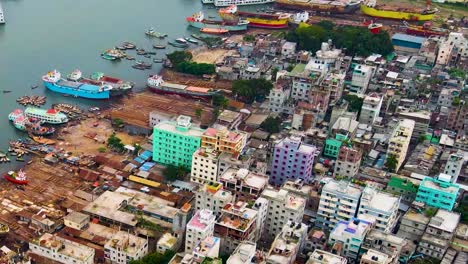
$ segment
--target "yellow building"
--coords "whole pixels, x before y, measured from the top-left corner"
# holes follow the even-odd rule
[[[398,124],[394,130],[389,140],[389,144],[387,152],[387,160],[390,155],[394,155],[396,157],[397,163],[395,170],[396,173],[400,168],[406,157],[411,138],[415,124],[415,120],[406,119],[402,119]]]
[[[238,154],[242,151],[246,144],[247,138],[247,134],[240,132],[233,132],[224,127],[216,129],[217,128],[209,128],[203,133],[201,142],[201,146],[205,148],[209,148],[217,151],[229,153],[234,154]]]

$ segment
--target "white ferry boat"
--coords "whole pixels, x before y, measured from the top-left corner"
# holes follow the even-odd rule
[[[60,124],[65,123],[69,121],[67,116],[65,114],[58,111],[54,109],[42,109],[34,107],[27,107],[24,112],[25,116],[29,118],[35,118],[40,120],[44,123],[55,124]]]
[[[232,5],[255,5],[271,3],[275,2],[275,0],[201,0],[203,4],[213,4],[218,7],[224,7]]]
[[[0,2],[0,24],[4,24],[5,23],[4,14],[1,4]]]

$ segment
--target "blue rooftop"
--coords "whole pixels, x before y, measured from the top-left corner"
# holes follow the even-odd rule
[[[392,41],[395,40],[405,41],[410,42],[421,44],[426,40],[426,38],[415,36],[409,35],[407,34],[397,33],[392,36]]]

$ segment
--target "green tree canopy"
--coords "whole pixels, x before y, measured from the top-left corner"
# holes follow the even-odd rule
[[[351,94],[348,94],[343,97],[348,103],[348,111],[353,112],[360,112],[361,109],[363,104],[363,98],[361,98],[355,95]]]
[[[188,52],[184,51],[175,51],[167,55],[167,57],[174,65],[178,64],[182,62],[190,61],[192,58],[192,54]]]
[[[168,165],[167,165],[163,172],[163,174],[166,180],[168,181],[183,180],[183,178],[185,175],[187,171],[187,169],[183,166],[177,166],[170,164]]]
[[[387,157],[385,165],[390,172],[395,172],[398,162],[395,155],[391,154]]]
[[[161,264],[165,264],[169,263],[169,262],[175,254],[175,252],[173,251],[168,250],[163,254],[161,254],[157,252],[153,252],[147,255],[141,259],[139,260],[133,260],[128,263],[130,264],[154,264],[156,263]]]
[[[213,106],[217,107],[226,108],[228,105],[229,101],[224,95],[220,94],[214,94],[212,98],[212,102]]]
[[[121,139],[117,137],[115,133],[114,133],[108,138],[107,143],[107,145],[113,149],[117,151],[122,152],[124,149],[124,145],[121,140]]]
[[[254,100],[263,101],[268,95],[273,86],[272,82],[264,79],[253,79],[249,80],[237,80],[233,82],[232,89],[233,93],[238,96],[240,100],[245,102],[250,103],[254,102]]]
[[[211,74],[215,73],[215,66],[212,64],[191,62],[192,54],[188,52],[184,51],[175,51],[167,55],[167,58],[171,61],[174,66],[174,69],[179,72],[196,75],[200,76],[206,74]]]
[[[266,131],[270,133],[279,133],[281,130],[281,120],[279,117],[273,118],[275,117],[269,117],[259,126],[265,131]]]

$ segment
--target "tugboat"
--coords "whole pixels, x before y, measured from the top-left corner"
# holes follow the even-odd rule
[[[7,172],[9,173],[4,174],[4,178],[9,181],[15,184],[22,185],[28,184],[28,181],[25,173],[21,170],[17,171],[19,172],[11,171]]]
[[[157,32],[152,28],[149,29],[144,33],[148,36],[152,37],[163,38],[167,37],[167,34]]]
[[[373,23],[369,24],[368,28],[372,34],[378,34],[383,26],[382,24],[378,23]]]

